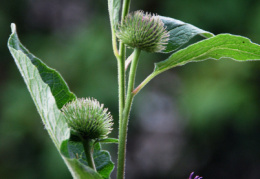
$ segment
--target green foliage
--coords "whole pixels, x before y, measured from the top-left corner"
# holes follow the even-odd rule
[[[29,91],[33,99],[37,109],[49,134],[53,141],[58,149],[62,141],[68,139],[69,135],[69,130],[65,121],[59,109],[58,110],[56,99],[59,101],[69,101],[72,93],[68,90],[68,86],[64,87],[65,83],[59,74],[54,70],[49,68],[42,62],[37,58],[32,55],[20,42],[17,35],[16,30],[15,24],[12,24],[12,33],[9,39],[8,44],[9,49],[17,65],[20,72],[23,77]],[[52,82],[57,82],[58,80],[51,81],[49,77],[50,71],[54,79],[59,79],[59,81],[63,82],[63,88],[58,89],[61,91],[71,95],[64,96],[63,95],[61,99],[57,98],[55,99],[53,93],[51,89],[57,85]],[[56,86],[62,87],[62,85],[58,85]],[[60,97],[59,94],[55,96]]]
[[[101,150],[101,146],[100,143],[96,143],[94,147],[94,151],[93,156],[97,171],[99,175],[87,166],[88,170],[88,172],[87,173],[92,175],[95,177],[99,176],[100,178],[104,178],[106,179],[110,177],[110,173],[114,170],[114,165],[111,161],[110,155],[107,151]],[[85,155],[83,146],[81,140],[76,136],[72,135],[69,140],[65,140],[62,144],[60,150],[62,154],[63,155],[67,158],[73,159],[77,159],[85,168],[87,164],[87,162],[86,155]]]
[[[108,7],[110,23],[111,26],[112,40],[114,51],[116,48],[116,25],[118,24],[119,20],[119,14],[121,7],[121,0],[108,0]],[[114,53],[116,53],[115,51]]]
[[[81,164],[83,163],[78,162],[78,159],[76,159],[66,158],[66,159],[65,163],[70,166],[70,170],[73,175],[73,178],[82,179],[87,179],[85,178],[92,179],[102,179],[102,178],[99,174],[89,167],[86,167],[88,166]]]
[[[212,33],[206,31],[192,25],[173,18],[168,17],[160,16],[160,18],[163,22],[165,26],[167,31],[169,31],[170,37],[169,35],[169,40],[166,48],[163,52],[167,53],[178,50],[179,48],[191,40],[194,36],[199,35],[203,37],[208,38],[214,36]]]
[[[247,38],[241,36],[237,36],[229,34],[221,34],[214,37],[202,41],[192,45],[173,54],[169,58],[164,61],[157,63],[155,67],[154,73],[160,73],[174,67],[184,65],[190,62],[196,62],[203,61],[209,59],[213,59],[217,60],[222,59],[232,59],[238,61],[245,61],[260,60],[260,45],[253,43]]]
[[[10,25],[12,29],[12,33],[9,39],[8,44],[9,49],[22,76],[33,99],[37,109],[48,132],[57,149],[60,151],[60,146],[64,151],[64,144],[62,145],[63,142],[69,139],[70,131],[62,114],[60,110],[59,111],[59,106],[63,106],[67,102],[75,98],[75,95],[69,91],[69,89],[59,73],[45,65],[41,60],[33,56],[20,42],[17,35],[16,30],[15,24]],[[100,175],[89,167],[78,160],[73,159],[67,156],[62,156],[72,174],[76,178],[82,178],[91,177],[96,178]],[[106,161],[105,164],[97,160],[97,167],[102,168],[98,171],[102,172],[99,174],[103,176],[107,179],[113,169],[114,164],[110,161],[110,157],[109,152],[101,151],[100,144],[97,142],[94,152],[97,158],[101,157],[102,161]],[[83,153],[83,148],[77,148],[79,153]]]
[[[10,39],[9,40],[9,46],[10,48],[18,50],[28,57],[31,61],[32,64],[38,69],[40,76],[44,83],[48,85],[54,98],[57,105],[58,109],[61,109],[63,105],[77,97],[74,94],[70,92],[65,81],[62,79],[61,75],[57,73],[54,69],[52,69],[47,66],[39,59],[30,53],[29,52],[24,46],[19,43],[18,37],[15,31],[15,27],[16,28],[14,24],[12,24],[12,34]],[[30,80],[27,82],[29,86],[30,84]],[[40,96],[37,97],[40,98]]]
[[[121,6],[121,0],[108,0],[108,7],[110,19],[111,27],[114,31],[115,29],[115,27],[119,21],[119,13]]]
[[[101,150],[100,143],[117,143],[118,139],[101,139],[96,141],[94,152],[95,163],[98,173],[87,166],[86,158],[84,155],[82,144],[78,139],[71,137],[71,133],[60,111],[63,105],[77,97],[70,92],[65,82],[59,74],[54,70],[49,68],[40,60],[27,51],[20,43],[16,34],[14,24],[8,46],[23,77],[45,126],[55,145],[61,154],[72,174],[76,178],[109,178],[114,166],[111,160],[108,152]],[[259,45],[252,43],[249,39],[239,36],[224,34],[214,36],[210,33],[194,26],[171,18],[160,16],[170,34],[170,40],[164,53],[168,53],[173,51],[177,51],[167,59],[161,62],[155,64],[154,72],[141,85],[136,91],[132,91],[134,86],[136,69],[140,51],[133,59],[131,70],[129,74],[127,99],[123,106],[124,114],[118,118],[124,119],[118,127],[126,126],[123,130],[123,136],[120,141],[123,148],[118,150],[125,156],[126,146],[126,136],[128,119],[133,98],[142,87],[157,75],[169,69],[191,62],[197,62],[209,59],[232,59],[238,61],[260,60],[260,51]],[[108,0],[110,21],[111,23],[113,47],[117,59],[125,62],[125,53],[124,44],[120,43],[122,51],[118,53],[117,44],[115,33],[115,27],[119,20],[119,13],[121,5],[121,0]],[[208,39],[192,45],[179,51],[177,50],[192,39],[195,35],[199,35]],[[129,9],[130,0],[124,1],[122,19],[124,19]],[[124,157],[122,161],[120,178],[124,177]],[[124,73],[121,77],[122,81],[126,81],[126,77]],[[125,88],[125,85],[120,86]]]

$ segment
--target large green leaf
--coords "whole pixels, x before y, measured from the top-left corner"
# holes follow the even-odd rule
[[[20,43],[16,33],[15,30],[15,25],[13,24],[12,26],[13,32],[9,40],[9,49],[13,49],[18,50],[28,57],[31,61],[32,64],[38,69],[41,79],[44,83],[48,85],[59,109],[61,109],[63,105],[77,97],[74,94],[70,92],[65,81],[62,79],[61,75],[54,70],[45,65],[42,61],[33,55]],[[30,84],[29,82],[28,80],[28,84]]]
[[[30,53],[20,42],[17,35],[16,30],[15,24],[11,24],[12,31],[8,43],[8,47],[23,78],[31,95],[33,100],[46,128],[56,147],[59,149],[61,142],[69,138],[69,130],[65,121],[59,109],[61,107],[67,102],[71,100],[76,98],[74,94],[70,92],[65,82],[59,73],[45,65],[42,61]]]
[[[159,74],[169,69],[179,66],[184,65],[190,62],[198,62],[210,59],[218,60],[223,59],[231,59],[237,61],[247,61],[260,60],[260,45],[251,42],[250,39],[240,36],[233,35],[229,34],[219,34],[221,35],[214,36],[208,39],[198,42],[178,51],[174,53],[167,59],[158,63],[155,63],[155,67],[153,72],[133,91],[134,94],[138,93],[149,81]]]
[[[74,158],[79,160],[82,164],[86,166],[88,165],[84,151],[84,149],[83,145],[81,141],[77,136],[73,135],[72,135],[69,140],[63,141],[62,145],[61,146],[61,152],[65,157],[73,159]],[[110,154],[107,151],[101,150],[101,146],[100,143],[95,143],[93,156],[96,167],[97,172],[104,178],[106,179],[110,177],[110,173],[112,172],[114,168],[114,164],[111,160]],[[95,170],[90,169],[93,171]]]
[[[39,59],[29,52],[20,42],[17,35],[16,30],[15,24],[11,24],[12,31],[8,43],[8,47],[23,78],[39,113],[41,117],[45,127],[59,152],[62,142],[68,140],[70,136],[70,131],[60,110],[59,109],[65,104],[69,101],[74,99],[77,97],[72,93],[70,92],[68,87],[58,72],[50,68],[46,65]],[[89,167],[83,164],[78,160],[64,156],[61,156],[64,160],[72,174],[74,178],[91,178],[95,179],[98,178],[102,178],[101,175],[96,172]],[[104,165],[103,167],[111,167],[111,162],[108,166]],[[100,167],[98,163],[96,167]],[[83,153],[83,149],[78,149],[82,151]]]
[[[163,22],[166,28],[166,29],[169,33],[170,34],[168,43],[166,49],[162,52],[168,53],[174,51],[178,49],[185,44],[191,40],[194,36],[199,35],[205,38],[208,38],[214,36],[212,33],[206,31],[187,23],[185,23],[179,20],[167,17],[161,16],[159,16],[160,18]]]
[[[209,59],[219,60],[220,59],[230,59],[238,61],[245,61],[260,60],[260,45],[253,43],[247,38],[241,36],[237,36],[229,34],[221,34],[216,36],[215,36],[192,45],[184,49],[180,50],[173,54],[167,59],[161,62],[155,64],[155,68],[153,72],[154,76],[162,72],[177,66],[180,66],[190,62],[196,62],[203,61]]]

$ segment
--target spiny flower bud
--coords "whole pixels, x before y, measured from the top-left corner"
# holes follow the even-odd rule
[[[113,123],[112,122],[112,117],[108,111],[107,112],[107,108],[103,109],[103,104],[100,104],[96,99],[82,98],[81,98],[68,103],[61,109],[68,125],[71,129],[85,139],[99,139],[106,138],[109,133],[111,132]]]
[[[157,15],[152,15],[139,10],[134,12],[127,15],[125,19],[122,23],[118,25],[117,36],[123,43],[130,47],[134,48],[138,48],[145,51],[150,52],[159,52],[163,51],[166,47],[167,43],[169,39],[169,34],[164,26],[164,24]]]

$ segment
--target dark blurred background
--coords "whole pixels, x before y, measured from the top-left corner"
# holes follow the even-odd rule
[[[130,179],[159,179],[164,178],[185,179],[193,171],[207,179],[259,179],[260,175],[260,84],[260,62],[239,63],[228,60],[208,61],[201,63],[193,63],[167,71],[150,82],[145,89],[140,92],[135,99],[129,126],[129,132],[126,176]],[[115,119],[114,131],[111,136],[117,137],[117,72],[116,61],[112,53],[110,28],[106,0],[11,0],[1,0],[0,13],[0,88],[1,95],[0,106],[0,178],[38,179],[53,178],[72,178],[42,124],[42,123],[25,85],[7,48],[7,40],[10,33],[10,22],[16,23],[20,39],[29,50],[51,67],[55,68],[61,73],[73,92],[79,97],[94,97],[111,110]],[[228,33],[237,34],[249,37],[253,42],[260,43],[260,0],[228,0],[211,1],[201,0],[196,1],[186,0],[141,0],[143,1],[132,1],[131,11],[140,9],[162,15],[176,18],[214,33]],[[141,82],[153,69],[153,63],[165,59],[168,55],[153,55],[143,52],[138,70],[137,84]],[[106,145],[105,148],[110,150],[114,162],[116,162],[117,145]]]

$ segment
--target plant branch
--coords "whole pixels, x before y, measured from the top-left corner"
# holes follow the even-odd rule
[[[161,73],[155,72],[157,73],[154,72],[150,74],[139,86],[134,89],[132,93],[135,95],[150,81],[156,76]]]
[[[128,123],[129,115],[131,108],[132,103],[134,95],[132,92],[134,88],[134,84],[135,80],[137,66],[139,57],[141,50],[136,48],[134,51],[134,53],[133,60],[131,65],[128,83],[127,97],[125,107],[123,113],[122,121],[119,129],[119,137],[118,156],[118,162],[117,175],[117,179],[124,179],[125,169],[126,150],[127,134]]]
[[[126,72],[129,65],[130,65],[133,58],[133,54],[135,53],[132,53],[127,59],[125,62],[125,70]]]

